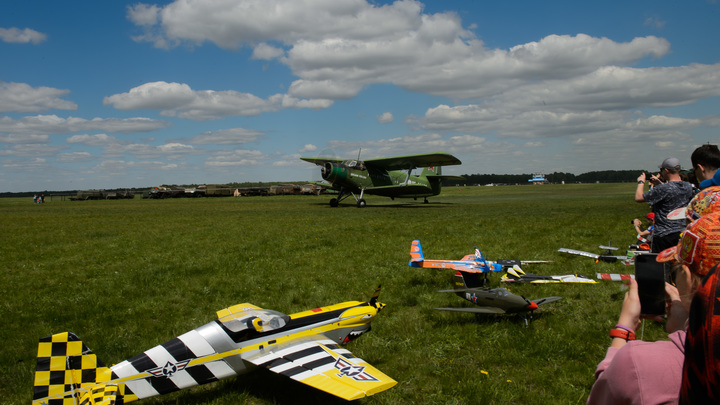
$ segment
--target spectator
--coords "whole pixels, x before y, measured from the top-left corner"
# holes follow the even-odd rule
[[[720,178],[714,180],[714,177],[717,173],[718,168],[720,168],[720,151],[716,145],[705,144],[695,149],[691,156],[691,161],[694,173],[701,189],[711,186],[720,186]]]
[[[681,166],[679,160],[671,157],[664,160],[659,167],[660,171],[658,175],[653,175],[650,179],[646,179],[646,174],[642,173],[637,179],[638,183],[635,195],[635,202],[646,202],[650,204],[655,215],[655,226],[653,232],[652,252],[658,253],[677,244],[681,233],[686,223],[682,220],[672,220],[667,217],[672,211],[682,206],[686,206],[693,196],[693,189],[691,184],[681,180],[680,175]],[[646,181],[652,182],[653,186],[647,192],[643,192]]]
[[[649,243],[652,239],[652,232],[654,228],[654,222],[655,214],[651,212],[646,215],[647,222],[648,220],[647,228],[643,228],[641,220],[637,219],[638,218],[633,219],[632,223],[637,234],[638,244]]]
[[[685,356],[685,327],[692,298],[700,283],[701,277],[707,275],[720,258],[720,212],[713,212],[688,225],[679,244],[662,252],[658,257],[657,261],[672,261],[677,287],[666,283],[666,292],[668,300],[666,329],[670,341],[643,342],[636,339],[635,332],[640,326],[640,303],[636,280],[630,280],[630,288],[625,297],[617,325],[610,333],[612,340],[605,357],[596,368],[595,379],[587,404],[633,404],[676,403],[680,394]]]

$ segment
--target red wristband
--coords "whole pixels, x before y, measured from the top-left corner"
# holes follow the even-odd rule
[[[621,338],[627,341],[633,340],[637,340],[634,332],[623,329],[612,329],[609,334],[611,338]]]

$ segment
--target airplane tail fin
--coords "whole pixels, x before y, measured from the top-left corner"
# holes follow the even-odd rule
[[[39,339],[37,365],[33,387],[33,404],[82,404],[86,405],[113,404],[122,397],[121,388],[115,384],[102,384],[110,380],[111,372],[81,340],[74,334],[70,332],[65,332]]]
[[[411,267],[413,265],[412,263],[424,261],[424,257],[420,242],[419,240],[413,240],[411,244],[410,252],[411,258],[410,263]]]
[[[457,271],[454,276],[453,282],[455,290],[460,289],[475,288],[482,287],[484,283],[481,273],[470,273],[461,271]]]
[[[436,175],[441,175],[442,173],[442,167],[440,166],[433,166],[429,167],[424,167],[421,173],[421,176]]]

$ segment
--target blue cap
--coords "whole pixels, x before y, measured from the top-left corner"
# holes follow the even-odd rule
[[[720,186],[720,170],[719,170],[717,171],[716,171],[713,177],[709,179],[703,181],[699,184],[700,188],[700,189],[704,189],[708,187],[715,186]]]

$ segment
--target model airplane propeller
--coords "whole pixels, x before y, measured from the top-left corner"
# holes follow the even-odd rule
[[[480,286],[481,282],[477,273],[465,273],[459,270],[454,277],[454,284],[455,288],[451,290],[440,290],[440,292],[452,292],[464,299],[469,301],[479,307],[456,307],[434,308],[437,310],[461,312],[468,312],[477,314],[520,314],[527,321],[526,314],[530,314],[541,305],[559,300],[561,297],[552,296],[533,300],[529,300],[522,296],[516,295],[504,288],[485,288]]]
[[[465,180],[461,177],[442,175],[441,166],[460,165],[461,161],[452,155],[445,153],[422,154],[362,160],[347,160],[324,157],[301,157],[302,160],[321,166],[321,172],[322,178],[329,183],[318,183],[325,187],[338,191],[338,196],[330,200],[331,207],[337,207],[341,201],[348,197],[353,196],[359,208],[366,207],[365,194],[377,195],[392,198],[423,198],[427,204],[427,197],[438,195],[441,190],[441,184],[443,180]],[[424,168],[420,175],[412,175],[412,170],[418,168]]]
[[[370,322],[385,305],[378,302],[380,286],[368,302],[351,301],[288,315],[246,303],[233,306],[217,312],[218,319],[111,367],[106,367],[77,336],[69,332],[56,334],[40,340],[34,384],[33,404],[61,405],[80,404],[107,404],[124,403],[176,391],[193,386],[212,382],[251,371],[256,365],[347,400],[362,398],[388,389],[397,384],[394,380],[340,346],[370,330]]]

